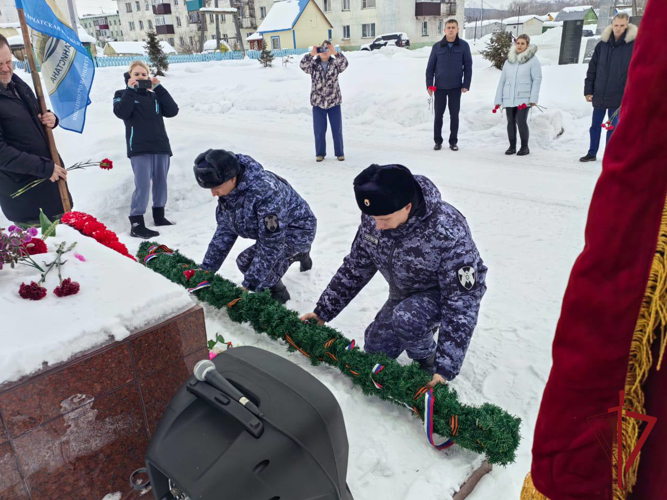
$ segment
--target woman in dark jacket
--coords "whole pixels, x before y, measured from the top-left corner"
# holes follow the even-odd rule
[[[172,225],[165,217],[165,207],[167,199],[167,176],[172,153],[163,118],[176,116],[179,108],[171,96],[156,77],[149,78],[149,68],[141,61],[133,61],[125,78],[127,89],[116,91],[114,98],[114,114],[125,122],[126,132],[127,154],[131,162],[135,179],[135,190],[132,196],[130,219],[132,236],[146,239],[158,236],[158,232],[145,228],[144,217],[147,206],[152,183],[153,215],[156,226]]]

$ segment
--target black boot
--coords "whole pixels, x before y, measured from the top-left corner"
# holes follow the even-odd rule
[[[312,267],[312,260],[308,251],[304,253],[297,254],[291,258],[290,257],[289,264],[290,266],[298,261],[300,264],[300,272],[304,272],[309,271]]]
[[[270,288],[271,296],[272,298],[281,304],[285,304],[291,297],[285,286],[280,279],[274,286]]]
[[[506,150],[505,154],[507,155],[511,155],[516,154],[516,146],[511,146]]]
[[[164,207],[153,207],[152,212],[153,210],[153,218],[156,226],[164,226],[175,225],[172,223],[164,217],[165,211]]]
[[[434,374],[434,369],[436,352],[435,351],[432,355],[427,358],[419,360],[415,360],[419,363],[421,369],[425,371],[427,374],[432,375]]]
[[[146,239],[148,239],[159,236],[159,232],[151,230],[145,227],[144,221],[144,217],[142,216],[130,216],[129,218],[131,225],[131,236]]]
[[[595,155],[587,154],[585,156],[580,158],[580,162],[589,162],[596,161],[596,157]]]
[[[524,156],[530,154],[529,148],[526,146],[522,146],[518,152],[517,151],[517,156]]]

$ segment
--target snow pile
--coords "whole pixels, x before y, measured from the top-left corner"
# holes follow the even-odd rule
[[[569,13],[587,11],[593,8],[590,4],[585,6],[576,6],[566,7],[561,10],[564,12]]]
[[[56,297],[51,291],[59,284],[57,269],[50,272],[44,285],[48,292],[46,297],[39,301],[24,300],[17,293],[22,282],[39,281],[39,272],[32,268],[21,266],[0,271],[0,301],[2,312],[2,329],[0,333],[0,383],[14,380],[42,368],[43,363],[53,364],[67,360],[73,355],[111,340],[122,340],[132,333],[192,307],[192,301],[184,289],[163,279],[139,264],[62,224],[57,229],[57,236],[46,240],[50,253],[33,256],[38,264],[53,262],[55,250],[61,242],[77,243],[74,250],[85,257],[86,263],[74,258],[72,253],[66,254],[66,264],[62,269],[63,279],[68,277],[81,284],[81,289],[77,295],[61,298]]]

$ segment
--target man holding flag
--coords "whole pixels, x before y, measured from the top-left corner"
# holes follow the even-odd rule
[[[64,213],[57,182],[59,178],[66,179],[67,171],[59,164],[51,161],[45,127],[53,128],[58,125],[58,118],[51,112],[41,113],[38,102],[32,90],[23,80],[13,73],[12,54],[6,38],[0,35],[0,205],[5,216],[16,224],[29,225],[38,223],[40,207],[51,220]],[[44,182],[20,196],[12,199],[11,194],[38,178],[49,178],[52,182]]]

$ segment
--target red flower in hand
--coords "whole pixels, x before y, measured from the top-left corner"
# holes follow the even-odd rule
[[[32,238],[30,242],[26,243],[23,243],[23,247],[25,248],[29,255],[35,255],[40,254],[47,253],[47,245],[42,239],[38,238]]]
[[[28,286],[24,283],[20,284],[19,294],[23,299],[32,300],[40,300],[46,296],[47,290],[38,284],[33,281]]]
[[[193,270],[187,270],[183,272],[183,274],[186,278],[188,281],[195,275],[195,271]]]
[[[66,278],[68,279],[63,280],[60,286],[56,287],[53,292],[57,297],[63,297],[76,294],[80,291],[80,286],[78,282],[73,282],[70,278]]]
[[[113,162],[110,160],[106,158],[100,162],[100,168],[106,170],[111,170],[113,167]]]
[[[438,88],[434,86],[430,86],[429,85],[428,90],[435,92],[437,89]]]

